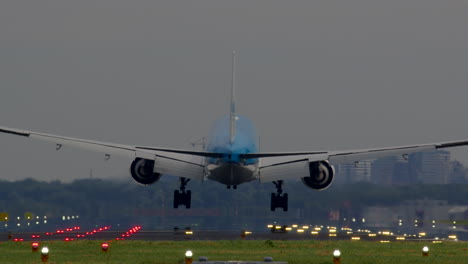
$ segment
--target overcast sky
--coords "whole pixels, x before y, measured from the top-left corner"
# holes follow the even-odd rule
[[[468,139],[468,1],[414,0],[370,1],[219,1],[142,1],[102,0],[95,1],[0,1],[0,125],[62,135],[129,144],[184,148],[191,148],[189,142],[207,135],[212,122],[228,112],[228,104],[231,68],[231,50],[237,50],[237,88],[238,112],[251,118],[255,123],[261,138],[261,151],[326,150],[363,148]],[[87,178],[93,169],[93,177],[127,177],[130,160],[114,158],[105,163],[103,155],[79,150],[64,149],[56,153],[55,146],[9,135],[0,135],[0,179],[16,179],[31,177],[41,180]],[[460,149],[452,154],[468,166],[468,149]]]

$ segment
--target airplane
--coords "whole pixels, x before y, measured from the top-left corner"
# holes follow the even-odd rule
[[[256,134],[253,122],[246,117],[238,114],[236,109],[235,90],[235,51],[232,55],[232,76],[229,114],[215,122],[206,148],[201,151],[166,148],[146,146],[138,146],[110,143],[62,136],[4,127],[0,127],[0,132],[54,143],[57,151],[65,147],[75,147],[103,153],[107,161],[113,154],[131,158],[130,173],[134,180],[140,184],[149,185],[158,182],[163,174],[179,177],[179,189],[174,191],[173,207],[177,208],[183,205],[186,209],[191,208],[191,190],[185,190],[190,179],[199,181],[212,180],[226,185],[228,189],[237,189],[238,185],[253,181],[258,181],[262,183],[273,182],[277,192],[271,193],[270,211],[275,211],[278,207],[288,212],[288,194],[283,192],[283,184],[285,180],[294,179],[301,179],[305,186],[315,190],[323,190],[331,185],[335,175],[334,165],[346,163],[356,163],[360,161],[384,157],[401,155],[406,159],[410,153],[429,151],[468,145],[468,140],[370,149],[335,151],[268,152],[260,152]]]

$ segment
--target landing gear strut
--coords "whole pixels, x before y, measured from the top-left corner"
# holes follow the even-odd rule
[[[191,191],[189,190],[185,191],[185,188],[190,179],[180,177],[179,182],[180,182],[180,186],[179,190],[174,190],[174,202],[173,207],[177,209],[179,205],[184,205],[188,210],[191,206]]]
[[[284,181],[281,180],[273,182],[277,190],[276,195],[275,193],[271,193],[271,211],[275,211],[276,208],[282,208],[284,212],[288,211],[288,194],[286,193],[283,194],[282,186],[283,182]]]

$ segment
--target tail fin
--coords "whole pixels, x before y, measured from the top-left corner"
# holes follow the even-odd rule
[[[235,97],[235,58],[236,54],[234,50],[232,53],[232,73],[231,92],[230,113],[230,143],[233,144],[235,139],[235,135],[236,127],[235,128],[236,122],[236,118]]]

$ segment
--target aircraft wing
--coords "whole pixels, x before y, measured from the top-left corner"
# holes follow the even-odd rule
[[[309,162],[323,161],[328,160],[332,165],[348,163],[356,163],[360,161],[380,158],[390,156],[406,156],[411,153],[433,151],[439,149],[463,146],[468,145],[468,140],[440,143],[431,143],[427,144],[393,147],[369,149],[337,151],[307,152],[262,153],[248,154],[241,155],[245,158],[256,158],[260,159],[260,181],[264,182],[289,179],[295,179],[309,176],[309,172],[308,168]]]
[[[105,159],[109,159],[113,155],[123,156],[134,159],[138,157],[141,158],[155,160],[155,166],[154,171],[163,174],[171,175],[199,180],[203,179],[204,169],[204,161],[202,152],[160,148],[152,149],[142,147],[89,140],[36,132],[18,129],[4,127],[0,127],[0,133],[8,134],[55,143],[55,149],[59,150],[65,147],[74,147],[92,151],[99,152],[104,154]]]

